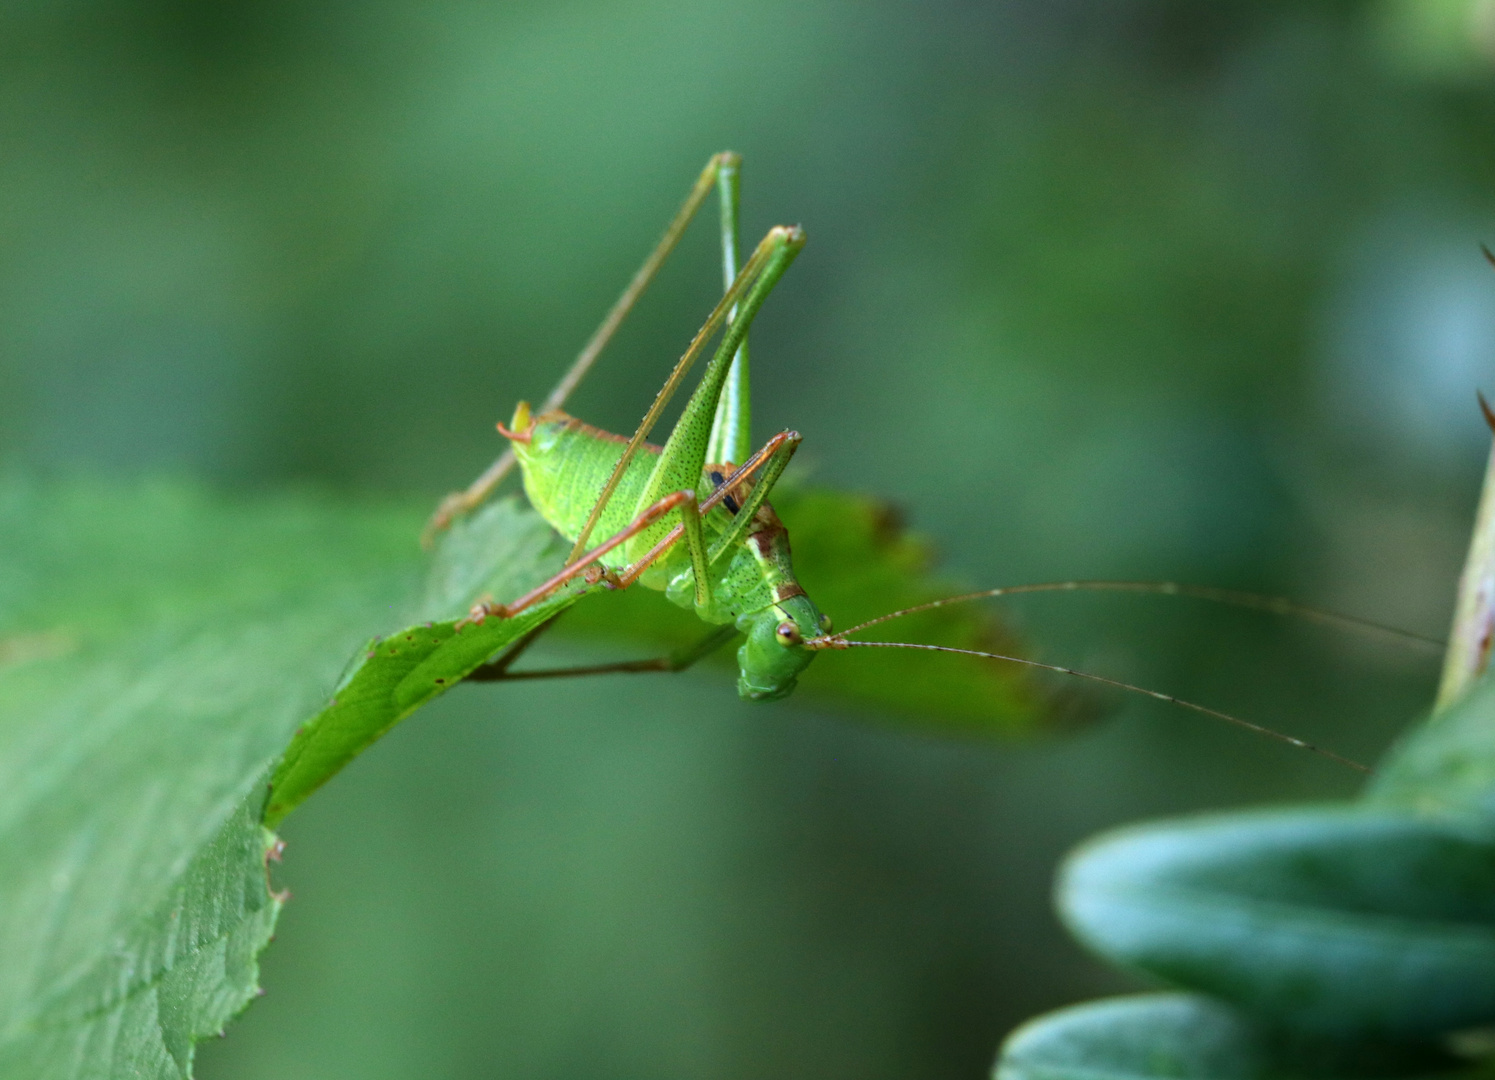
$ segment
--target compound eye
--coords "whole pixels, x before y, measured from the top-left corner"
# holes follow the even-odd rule
[[[778,625],[775,632],[776,637],[781,645],[788,646],[801,644],[803,640],[798,626],[792,621],[786,620]]]
[[[819,627],[822,634],[828,634],[832,631],[833,623],[831,617],[827,614],[821,614],[819,621]]]

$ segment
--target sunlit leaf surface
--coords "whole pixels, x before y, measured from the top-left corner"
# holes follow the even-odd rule
[[[350,664],[350,670],[325,708],[298,730],[274,775],[265,817],[271,827],[393,726],[428,701],[456,685],[476,667],[583,596],[585,589],[568,589],[510,619],[490,619],[478,624],[464,620],[469,606],[481,596],[514,599],[560,568],[566,548],[538,516],[511,500],[504,500],[459,523],[445,536],[430,571],[421,603],[401,617],[425,619],[372,640]]]
[[[268,939],[278,905],[268,889],[264,858],[268,839],[258,821],[266,772],[296,726],[326,698],[350,652],[413,596],[419,562],[409,538],[419,519],[403,510],[292,497],[230,503],[179,487],[40,489],[13,481],[0,486],[0,955],[0,1075],[12,1077],[188,1076],[194,1040],[219,1030],[256,992],[256,956]]]

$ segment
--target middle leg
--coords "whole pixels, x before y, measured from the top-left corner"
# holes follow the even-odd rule
[[[466,678],[471,681],[503,681],[571,677],[610,673],[677,672],[685,670],[739,634],[734,625],[720,626],[696,643],[662,656],[640,660],[624,661],[604,664],[530,670],[515,672],[510,670],[508,665],[497,662],[478,668]]]

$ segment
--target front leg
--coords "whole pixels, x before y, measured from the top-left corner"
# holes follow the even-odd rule
[[[719,538],[707,554],[707,563],[712,565],[727,556],[752,525],[754,516],[766,500],[802,440],[798,432],[786,431],[775,436],[745,464],[728,477],[703,505],[704,510],[709,510],[740,483],[755,472],[760,474],[755,486],[736,511],[731,528]]]

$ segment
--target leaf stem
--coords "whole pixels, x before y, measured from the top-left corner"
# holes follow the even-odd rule
[[[1458,589],[1455,612],[1434,712],[1440,713],[1459,700],[1484,673],[1489,662],[1495,623],[1495,439],[1492,445],[1468,553]],[[1495,432],[1495,415],[1481,393],[1479,402],[1487,423]]]

